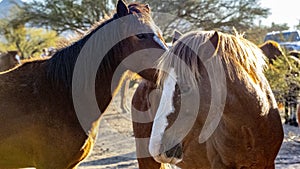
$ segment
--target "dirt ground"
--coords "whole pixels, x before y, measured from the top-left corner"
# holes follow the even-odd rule
[[[118,94],[103,117],[101,123],[100,129],[99,130],[98,139],[93,151],[89,157],[80,165],[79,169],[137,169],[138,167],[135,152],[135,146],[131,123],[131,117],[130,113],[125,113],[121,110],[120,105],[120,94]],[[284,125],[285,138],[278,156],[276,160],[276,169],[300,169],[300,128]],[[130,105],[130,101],[134,90],[130,90],[130,96],[127,100],[127,104]]]

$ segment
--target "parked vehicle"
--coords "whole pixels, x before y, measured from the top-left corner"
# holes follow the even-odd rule
[[[296,30],[292,30],[294,31],[286,31],[270,32],[266,34],[264,41],[271,40],[278,42],[281,46],[282,47],[286,49],[287,51],[291,51],[295,50],[300,51],[300,31]]]

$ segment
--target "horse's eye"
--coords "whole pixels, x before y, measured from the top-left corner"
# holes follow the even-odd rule
[[[185,95],[190,94],[190,93],[192,90],[190,86],[186,85],[181,85],[180,88],[181,91],[181,95]]]
[[[139,34],[135,36],[138,37],[140,39],[146,39],[147,38],[145,34]]]

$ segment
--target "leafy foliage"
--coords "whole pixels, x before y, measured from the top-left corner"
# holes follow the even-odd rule
[[[12,23],[8,20],[2,19],[4,20],[0,20],[0,33],[3,37],[2,36],[3,39],[1,43],[0,41],[0,51],[18,50],[20,53],[21,57],[26,58],[40,55],[42,49],[47,47],[54,46],[55,46],[56,42],[58,38],[56,31],[46,30],[42,28],[26,28],[24,24],[18,24]]]
[[[296,29],[300,29],[300,20],[298,20],[298,25],[295,26]]]
[[[161,13],[157,18],[157,22],[161,21],[165,22],[162,25],[158,24],[162,29],[165,35],[170,36],[175,28],[179,29],[181,31],[186,32],[195,29],[201,29],[205,30],[218,29],[225,31],[231,30],[233,26],[240,31],[244,31],[253,26],[254,20],[263,17],[267,17],[269,13],[269,9],[260,7],[259,0],[249,0],[245,1],[241,0],[238,1],[234,0],[181,0],[167,1],[145,0],[140,0],[145,3],[149,3],[154,12],[167,13],[172,15],[168,15],[168,18],[161,18]]]
[[[255,43],[256,44],[262,44],[264,39],[264,36],[269,32],[275,31],[279,31],[288,30],[289,28],[287,24],[281,24],[271,23],[271,25],[269,26],[265,26],[261,25],[255,26],[250,27],[249,29],[245,31],[245,37],[249,40]]]
[[[294,57],[287,56],[283,56],[278,58],[273,62],[273,64],[269,66],[269,70],[268,68],[265,73],[268,80],[277,100],[283,102],[286,98],[288,96],[293,95],[295,98],[300,87],[300,60],[294,59]]]
[[[269,9],[260,7],[259,0],[249,0],[245,1],[241,0],[183,0],[163,1],[149,0],[137,0],[142,3],[149,3],[153,12],[159,12],[159,15],[155,15],[153,16],[158,25],[163,31],[164,35],[170,38],[175,28],[183,32],[185,32],[196,29],[202,29],[206,30],[215,29],[219,29],[227,31],[234,27],[238,30],[244,31],[253,25],[254,20],[258,18],[265,17],[269,14]],[[20,7],[23,10],[19,17],[15,18],[15,22],[28,22],[34,26],[40,26],[57,31],[59,33],[71,30],[79,33],[87,30],[96,22],[110,15],[112,10],[115,9],[116,0],[42,0],[33,0]],[[136,0],[128,0],[130,3]]]
[[[34,0],[26,3],[21,7],[22,11],[20,14],[20,17],[16,18],[17,22],[20,20],[30,23],[33,26],[37,26],[41,27],[50,28],[60,33],[68,30],[75,31],[80,33],[85,31],[95,23],[106,16],[110,15],[110,12],[114,7],[112,0],[44,0],[42,1],[38,0]]]

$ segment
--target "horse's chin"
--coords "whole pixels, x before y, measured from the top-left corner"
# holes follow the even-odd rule
[[[154,156],[154,158],[157,162],[162,163],[177,164],[182,161],[183,157],[183,148],[181,143],[178,144],[172,148],[166,151],[161,151],[164,152],[159,154],[159,155]]]
[[[173,157],[167,157],[166,153],[163,153],[159,155],[154,157],[155,161],[159,162],[160,163],[167,163],[175,165],[181,162],[182,160],[182,156],[181,158]]]

